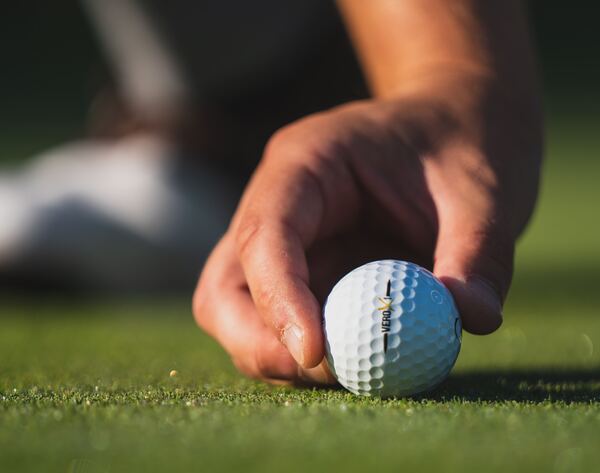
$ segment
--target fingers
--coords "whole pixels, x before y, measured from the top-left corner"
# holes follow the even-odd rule
[[[234,230],[237,252],[251,294],[257,310],[267,326],[271,327],[278,338],[287,348],[298,364],[304,368],[313,368],[323,359],[324,351],[320,307],[309,287],[309,276],[305,250],[315,237],[323,215],[324,199],[315,177],[304,165],[282,156],[285,161],[284,167],[273,161],[258,173],[248,192],[247,204],[241,206]]]
[[[284,346],[279,342],[270,329],[266,327],[256,312],[244,282],[243,274],[235,259],[235,251],[230,238],[225,236],[217,246],[207,262],[194,297],[194,313],[197,323],[220,343],[230,355],[239,370],[251,377],[265,379],[279,379],[288,380],[297,377],[297,365]]]
[[[290,352],[299,365],[308,368],[316,366],[323,358],[323,342],[320,318],[320,307],[308,286],[308,272],[302,244],[297,234],[290,227],[267,223],[243,228],[241,236],[238,240],[240,259],[253,300],[259,313],[267,325],[271,327]],[[249,236],[243,236],[246,231]]]
[[[230,355],[237,368],[249,377],[265,380],[274,383],[288,382],[317,384],[330,383],[332,378],[320,367],[302,371],[285,346],[280,342],[272,328],[266,325],[258,314],[245,284],[245,277],[236,258],[232,237],[226,235],[216,248],[207,262],[194,297],[194,315],[199,325],[219,342]]]
[[[514,241],[500,225],[486,227],[465,224],[464,219],[457,219],[451,224],[441,225],[436,250],[434,272],[452,292],[460,312],[464,328],[473,334],[487,334],[496,330],[502,324],[502,305],[508,291],[512,276],[514,252]]]

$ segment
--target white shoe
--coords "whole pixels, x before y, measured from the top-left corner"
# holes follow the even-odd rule
[[[182,161],[167,143],[152,135],[138,135],[117,141],[86,141],[61,147],[41,156],[21,172],[0,175],[0,282],[33,282],[45,285],[114,291],[130,291],[181,288],[192,288],[207,254],[227,225],[237,197],[237,189],[224,177],[199,164]]]

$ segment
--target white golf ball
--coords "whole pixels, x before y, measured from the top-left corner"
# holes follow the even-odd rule
[[[332,373],[343,386],[355,394],[384,397],[396,397],[412,395],[432,389],[446,378],[457,359],[461,344],[462,327],[459,315],[451,295],[445,286],[427,270],[412,263],[395,260],[383,260],[366,264],[350,272],[337,283],[328,297],[323,309],[327,359]]]

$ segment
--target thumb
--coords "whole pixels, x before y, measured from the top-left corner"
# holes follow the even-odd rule
[[[454,296],[465,329],[474,334],[488,334],[498,329],[502,322],[502,306],[508,291],[512,277],[514,253],[514,239],[508,236],[506,230],[483,225],[466,228],[462,224],[441,226],[435,253],[434,273],[448,288]]]

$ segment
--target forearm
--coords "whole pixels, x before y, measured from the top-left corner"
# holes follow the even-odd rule
[[[387,98],[410,91],[426,90],[437,84],[462,76],[498,83],[508,90],[512,100],[525,101],[535,101],[530,106],[537,106],[537,86],[533,56],[524,12],[519,0],[493,1],[457,0],[338,0],[339,6],[375,97]]]

